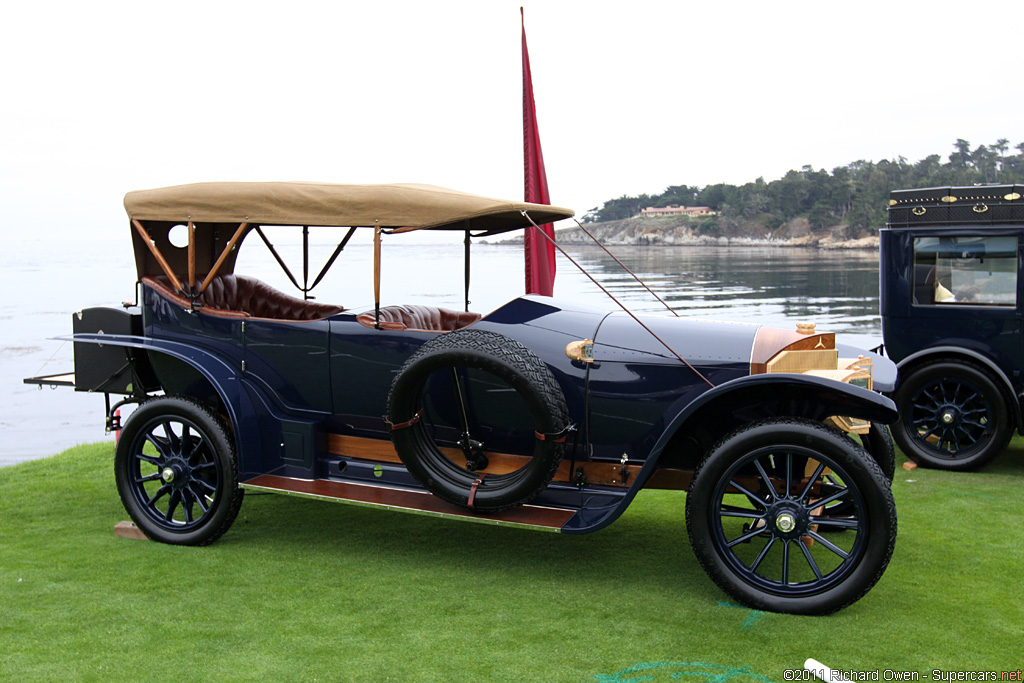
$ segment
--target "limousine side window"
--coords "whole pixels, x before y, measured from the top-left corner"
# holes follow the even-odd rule
[[[1017,298],[1017,236],[971,236],[967,237],[919,237],[914,239],[914,303],[920,305],[936,305],[1015,306]]]

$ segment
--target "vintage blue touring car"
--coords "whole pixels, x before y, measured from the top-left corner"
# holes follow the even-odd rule
[[[707,573],[734,598],[759,609],[814,614],[836,611],[863,596],[883,574],[895,544],[896,518],[891,489],[893,450],[885,425],[897,419],[894,404],[881,394],[895,385],[895,366],[879,356],[837,347],[833,336],[807,325],[791,330],[602,311],[548,297],[520,296],[486,315],[419,305],[380,305],[380,242],[417,229],[458,231],[465,244],[467,306],[471,239],[567,218],[573,212],[558,207],[501,201],[423,185],[337,185],[306,183],[204,183],[128,193],[125,198],[139,278],[135,302],[119,308],[89,308],[73,316],[75,372],[65,383],[107,396],[108,427],[121,428],[115,411],[126,403],[138,404],[124,424],[115,455],[116,484],[127,512],[150,539],[177,544],[206,545],[227,531],[238,513],[244,490],[270,491],[465,520],[568,533],[593,532],[615,521],[642,488],[683,489],[691,544]],[[376,305],[357,311],[308,297],[358,229],[374,231]],[[268,247],[303,297],[292,297],[234,269],[239,248],[255,241]],[[308,254],[309,226],[338,227],[337,248],[311,284]],[[303,247],[302,277],[295,277],[266,235],[267,226],[290,226]],[[171,230],[185,230],[188,238],[174,247]],[[25,380],[58,385],[61,377]]]

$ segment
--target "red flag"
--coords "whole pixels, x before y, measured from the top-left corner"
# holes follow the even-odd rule
[[[525,201],[542,204],[550,204],[550,200],[537,122],[524,20],[521,7],[521,18],[523,22],[522,41],[523,76],[524,156],[525,168]],[[526,229],[524,241],[525,248],[526,292],[552,296],[555,274],[555,245],[536,233],[537,229],[532,226]],[[549,223],[539,226],[554,240],[553,225]]]

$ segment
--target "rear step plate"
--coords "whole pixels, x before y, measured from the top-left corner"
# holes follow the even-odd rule
[[[262,475],[239,484],[242,488],[265,491],[414,513],[493,525],[522,527],[557,532],[574,516],[576,510],[530,505],[525,505],[498,513],[483,515],[448,503],[426,492],[326,480],[309,480],[267,475]]]

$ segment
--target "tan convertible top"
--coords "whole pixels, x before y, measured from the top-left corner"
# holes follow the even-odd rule
[[[260,225],[294,225],[398,228],[405,227],[436,229],[470,229],[495,233],[527,227],[531,222],[520,212],[527,211],[534,222],[541,224],[571,217],[574,212],[566,208],[488,198],[429,185],[405,184],[354,185],[304,182],[208,182],[129,192],[124,199],[124,206],[130,218],[142,221],[172,221],[204,223],[246,223]]]

